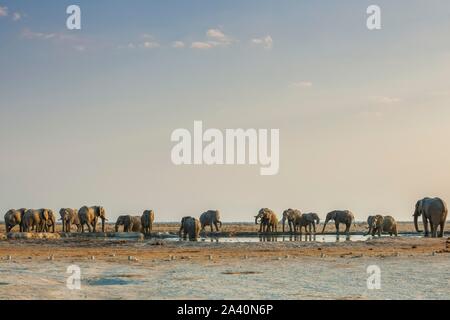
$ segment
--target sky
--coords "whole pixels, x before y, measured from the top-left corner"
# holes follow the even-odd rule
[[[411,220],[415,202],[428,195],[450,199],[450,37],[450,2],[445,0],[353,1],[247,0],[93,1],[50,1],[0,0],[0,212],[13,208],[78,208],[84,205],[103,205],[112,219],[121,214],[141,214],[144,209],[155,209],[156,221],[178,221],[185,215],[198,215],[209,209],[220,209],[224,221],[251,221],[260,208],[269,207],[279,214],[286,208],[297,208],[305,212],[317,212],[323,219],[329,210],[352,209],[357,220],[365,220],[369,214],[391,214],[399,220]],[[276,176],[260,176],[258,166],[175,166],[171,160],[171,133],[178,128],[192,129],[194,120],[201,120],[206,129],[263,128],[280,130],[280,169]],[[366,28],[366,8],[372,4],[380,5],[382,29],[371,31]],[[81,7],[81,30],[67,30],[66,7],[75,3]]]

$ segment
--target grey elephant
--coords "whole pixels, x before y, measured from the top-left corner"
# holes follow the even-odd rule
[[[140,232],[142,231],[141,220],[141,216],[122,215],[118,217],[118,218],[115,225],[115,232],[118,232],[119,228],[119,226],[123,226],[123,232]]]
[[[89,232],[96,232],[97,223],[99,218],[102,220],[102,232],[105,232],[105,221],[108,221],[106,217],[106,212],[104,208],[100,206],[96,206],[90,207],[84,206],[79,209],[78,213],[79,219],[81,226],[82,232],[84,232],[84,225],[88,226],[87,227]]]
[[[141,218],[141,223],[144,235],[145,234],[151,234],[154,220],[154,211],[152,210],[145,210],[142,215]]]
[[[27,209],[17,209],[19,210],[13,209],[11,209],[5,214],[4,219],[6,232],[11,232],[13,228],[17,225],[19,225],[19,231],[23,233],[23,225],[22,220],[23,222],[23,215],[25,214],[26,210]]]
[[[418,227],[418,223],[417,221],[419,216],[422,216],[423,223],[425,231],[425,237],[429,237],[428,223],[430,224],[431,234],[432,237],[443,237],[444,233],[445,223],[447,218],[448,210],[447,205],[445,201],[439,198],[427,198],[420,200],[416,203],[415,211],[413,215],[415,228],[417,232],[422,232]],[[439,234],[437,233],[438,227],[440,227],[440,231]]]
[[[302,214],[300,210],[290,208],[283,211],[282,226],[282,231],[285,232],[285,225],[286,221],[288,222],[289,230],[290,233],[295,232],[297,231],[297,227],[295,223],[295,222]]]
[[[78,214],[78,209],[66,208],[61,208],[59,212],[61,218],[60,219],[62,222],[62,231],[65,232],[70,233],[71,231],[71,226],[74,225],[77,227],[77,232],[81,232],[81,225]]]
[[[336,210],[328,213],[325,220],[322,232],[323,235],[326,226],[327,224],[330,220],[334,220],[335,222],[336,231],[336,235],[339,236],[339,226],[341,223],[346,225],[346,229],[345,232],[348,237],[349,235],[349,231],[352,224],[354,220],[354,216],[352,212],[348,210]]]
[[[56,217],[52,210],[48,210],[48,217],[45,223],[43,223],[43,226],[42,231],[45,232],[49,232],[50,228],[52,233],[55,233],[56,221]]]
[[[255,224],[258,224],[258,219],[260,224],[260,228],[259,232],[275,232],[277,231],[278,219],[275,213],[271,209],[265,208],[263,208],[259,210],[258,215],[255,216]]]
[[[23,216],[22,223],[24,232],[30,232],[33,227],[36,232],[40,232],[47,231],[49,221],[54,217],[53,211],[49,209],[41,209],[35,210],[34,209],[27,210]]]
[[[316,224],[317,226],[320,222],[320,219],[317,213],[304,213],[303,216],[304,219],[308,222],[309,226],[309,231],[311,234],[311,226],[315,235],[316,232]]]
[[[211,232],[213,232],[213,225],[218,233],[219,230],[219,224],[221,229],[222,225],[222,223],[220,220],[220,214],[219,210],[209,210],[203,213],[202,213],[199,220],[201,224],[201,231],[203,231],[204,230],[206,226],[210,226]]]
[[[184,238],[185,239],[189,236],[189,240],[193,241],[198,239],[201,227],[200,221],[194,217],[188,216],[187,217],[183,217],[181,221],[181,226],[179,232],[179,236]]]

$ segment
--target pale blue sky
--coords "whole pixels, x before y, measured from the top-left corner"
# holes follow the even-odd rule
[[[352,209],[359,221],[372,213],[389,213],[401,220],[409,220],[416,200],[424,196],[440,196],[450,201],[449,103],[450,99],[450,3],[446,1],[172,1],[77,1],[82,11],[82,31],[70,31],[65,28],[66,8],[72,1],[0,1],[0,208],[2,212],[13,207],[77,207],[102,203],[112,217],[125,213],[139,213],[145,208],[154,208],[158,221],[178,221],[182,215],[195,215],[212,208],[220,208],[226,221],[248,221],[260,207],[269,207],[280,213],[287,207],[318,212],[322,217],[331,209]],[[207,128],[280,128],[280,174],[272,177],[259,177],[259,166],[175,167],[170,160],[170,133],[177,128],[192,128],[194,120],[202,120]],[[369,31],[366,27],[366,7],[377,3],[382,9],[382,31]],[[174,41],[185,44],[182,48],[173,48]],[[210,48],[190,48],[199,44]]]

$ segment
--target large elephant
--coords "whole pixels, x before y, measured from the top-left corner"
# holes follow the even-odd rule
[[[96,206],[90,207],[84,206],[78,210],[78,214],[81,226],[82,232],[84,232],[84,225],[88,226],[88,232],[96,232],[96,228],[99,217],[102,221],[102,232],[105,232],[105,221],[108,221],[106,217],[106,212],[104,208],[100,206]]]
[[[259,218],[260,228],[259,232],[275,232],[277,231],[278,219],[275,213],[270,209],[266,208],[263,208],[259,210],[258,215],[255,216],[255,224],[258,224],[258,220]]]
[[[330,220],[334,220],[335,221],[336,233],[338,237],[339,235],[339,224],[345,224],[346,228],[345,232],[349,237],[349,231],[352,224],[354,220],[354,216],[352,212],[348,210],[336,210],[328,213],[325,220],[322,232],[323,235],[326,226],[327,224]]]
[[[31,209],[27,210],[23,216],[22,223],[24,232],[30,232],[33,227],[37,233],[38,232],[47,231],[48,225],[54,219],[54,215],[52,210],[48,209],[39,209],[37,210]]]
[[[219,224],[221,229],[222,225],[222,223],[220,220],[220,214],[219,210],[209,210],[201,214],[200,219],[199,218],[201,225],[201,231],[203,231],[204,230],[206,226],[210,226],[211,232],[213,232],[213,225],[218,233],[219,229]]]
[[[179,236],[184,238],[185,239],[189,236],[189,240],[197,240],[199,236],[201,225],[199,220],[193,217],[187,216],[189,217],[183,217],[181,221],[181,226],[179,232]]]
[[[62,231],[70,233],[71,231],[71,227],[72,225],[76,225],[77,229],[77,233],[81,231],[81,225],[80,220],[78,214],[78,209],[66,208],[62,208],[59,212],[61,218],[60,219],[62,222]]]
[[[154,220],[154,211],[152,210],[145,210],[142,215],[141,218],[141,223],[144,234],[149,234],[152,232],[152,228]]]
[[[19,210],[13,209],[11,209],[5,214],[4,219],[6,231],[6,232],[10,232],[16,225],[19,225],[19,231],[22,232],[23,230],[23,225],[22,220],[23,222],[23,216],[26,211],[26,209],[17,209]]]
[[[49,232],[49,231],[51,227],[52,233],[55,233],[56,221],[56,217],[52,210],[48,210],[48,217],[46,223],[44,223],[42,232]]]
[[[295,222],[302,214],[300,210],[293,209],[289,208],[289,209],[283,211],[282,225],[282,229],[284,233],[285,231],[285,223],[287,220],[289,228],[289,232],[297,232]]]
[[[141,220],[141,216],[122,215],[118,217],[118,218],[115,225],[115,232],[118,232],[119,228],[119,226],[123,226],[123,232],[141,232],[142,230]]]
[[[419,230],[417,221],[419,216],[422,216],[425,233],[426,238],[429,236],[428,223],[430,223],[431,233],[431,237],[443,237],[444,233],[445,223],[447,218],[448,210],[447,205],[443,199],[437,198],[428,198],[428,197],[418,201],[416,204],[414,215],[414,222],[415,228],[418,233],[423,231]],[[438,236],[437,231],[438,227],[440,227],[440,231]]]

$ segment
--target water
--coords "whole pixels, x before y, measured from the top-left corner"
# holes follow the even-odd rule
[[[294,242],[292,241],[301,242],[329,242],[352,241],[365,241],[371,238],[371,236],[357,235],[351,235],[348,239],[345,235],[341,235],[338,239],[335,235],[319,235],[313,236],[305,235],[301,236],[297,235],[295,236],[252,236],[230,237],[202,237],[197,241],[206,242],[235,243],[243,243],[266,242]],[[164,240],[175,241],[183,241],[177,237],[172,238],[167,238]]]

